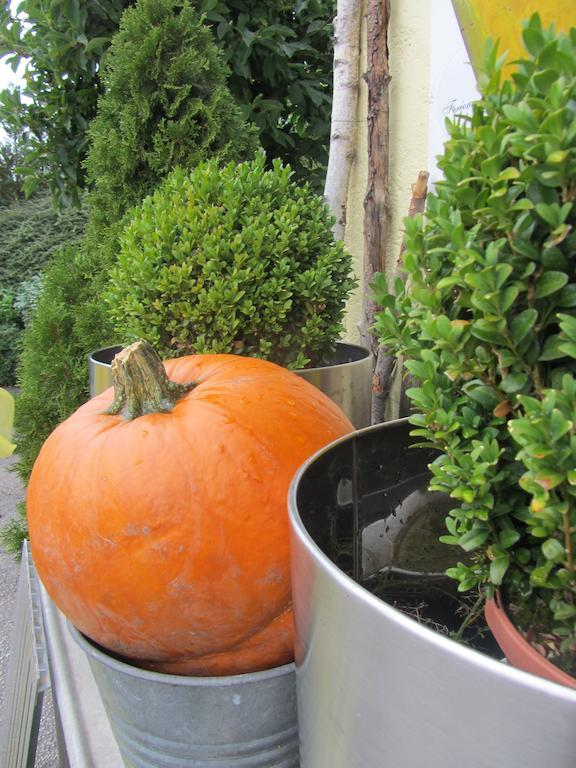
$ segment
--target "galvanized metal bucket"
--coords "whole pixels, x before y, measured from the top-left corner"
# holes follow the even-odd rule
[[[523,672],[435,632],[387,604],[358,583],[377,560],[374,550],[366,557],[362,546],[387,535],[387,525],[420,487],[427,488],[429,454],[411,447],[406,419],[365,429],[332,443],[305,463],[293,480],[289,496],[292,552],[292,582],[296,637],[297,688],[302,768],[493,768],[500,765],[509,768],[574,768],[576,751],[576,691]],[[350,546],[334,548],[334,533],[341,526]]]
[[[321,390],[341,408],[356,428],[366,427],[371,423],[372,354],[361,346],[339,342],[332,360],[329,364],[315,368],[298,369],[294,372]],[[112,360],[122,347],[116,346],[93,351],[89,356],[90,395],[94,396],[112,385],[110,369]]]
[[[226,677],[184,677],[162,674],[139,669],[109,655],[70,626],[73,638],[86,653],[123,759],[128,768],[297,768],[299,763],[294,664],[260,672]]]

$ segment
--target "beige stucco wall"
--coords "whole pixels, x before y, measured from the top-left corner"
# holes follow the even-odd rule
[[[419,171],[427,169],[428,155],[428,133],[430,45],[430,20],[432,0],[391,0],[391,20],[389,32],[389,47],[391,80],[390,93],[390,189],[391,227],[387,253],[388,264],[392,264],[398,255],[402,240],[402,221],[408,210],[412,186]],[[365,46],[363,46],[360,79],[356,149],[350,187],[345,242],[354,259],[354,270],[361,283],[363,256],[363,203],[367,179],[367,89],[363,77],[366,70]],[[359,340],[357,324],[361,317],[363,284],[348,301],[345,339],[356,344]],[[365,22],[361,39],[366,40]]]

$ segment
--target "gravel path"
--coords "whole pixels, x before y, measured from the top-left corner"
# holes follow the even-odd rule
[[[0,712],[0,716],[4,719],[4,706],[6,677],[12,640],[14,609],[19,567],[13,558],[0,549]],[[54,725],[54,719],[51,695],[49,691],[45,695],[35,768],[58,768],[59,764]],[[16,505],[24,496],[24,491],[18,477],[8,469],[15,463],[15,457],[0,460],[0,527],[16,514]]]

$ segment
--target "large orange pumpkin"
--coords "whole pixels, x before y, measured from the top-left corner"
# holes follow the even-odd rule
[[[277,666],[292,659],[292,628],[286,500],[289,483],[297,467],[316,450],[354,428],[342,413],[325,395],[296,375],[268,362],[231,355],[190,356],[166,362],[165,370],[149,345],[138,343],[122,353],[116,367],[116,415],[106,414],[114,395],[111,389],[91,400],[58,427],[46,441],[35,464],[28,489],[27,505],[32,553],[41,578],[54,602],[79,630],[104,647],[150,669],[177,674],[234,674]],[[175,386],[190,381],[198,382],[193,388]]]

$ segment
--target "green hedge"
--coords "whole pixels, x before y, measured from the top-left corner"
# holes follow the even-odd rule
[[[16,289],[19,285],[40,272],[50,259],[51,255],[58,247],[78,240],[83,234],[87,213],[74,208],[69,208],[59,213],[54,210],[49,194],[27,201],[21,201],[0,209],[0,287],[5,290]]]
[[[41,273],[50,262],[56,250],[65,244],[78,242],[83,233],[87,214],[74,208],[59,213],[54,210],[48,194],[29,201],[20,201],[0,209],[0,387],[15,384],[17,359],[21,348],[22,332],[29,321],[41,288]]]

